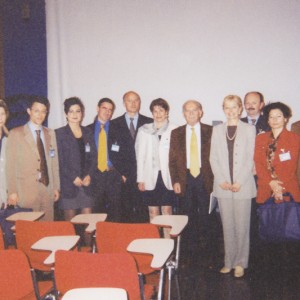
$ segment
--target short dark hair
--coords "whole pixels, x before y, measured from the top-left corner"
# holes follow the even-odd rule
[[[99,108],[102,104],[103,103],[110,103],[113,107],[112,111],[114,112],[115,108],[116,107],[114,101],[109,98],[103,98],[98,101],[98,106]]]
[[[64,110],[65,114],[68,114],[70,107],[74,105],[79,105],[80,109],[81,107],[82,114],[84,114],[85,108],[80,98],[76,97],[72,97],[65,99],[64,104]]]
[[[258,97],[259,95],[260,103],[264,103],[264,98],[263,94],[257,91],[251,91],[247,93],[246,94],[244,97],[244,102],[245,104],[246,97],[251,94],[256,94]]]
[[[270,111],[276,109],[280,110],[283,114],[284,118],[285,118],[289,119],[292,115],[292,111],[290,107],[285,104],[281,102],[273,102],[268,104],[264,107],[263,112],[267,119],[269,118]]]
[[[48,113],[50,108],[50,104],[49,100],[45,97],[41,96],[34,96],[32,101],[30,102],[29,107],[31,109],[34,103],[38,103],[42,104],[46,106],[47,111]]]
[[[153,112],[155,106],[159,106],[163,108],[165,111],[169,112],[170,108],[168,102],[165,100],[161,98],[156,98],[158,99],[153,100],[150,105],[150,107],[149,107],[151,112]]]

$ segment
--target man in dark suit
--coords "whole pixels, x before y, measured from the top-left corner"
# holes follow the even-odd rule
[[[193,248],[197,243],[199,239],[207,251],[210,237],[211,238],[209,214],[208,216],[210,193],[211,195],[213,184],[213,175],[209,161],[210,149],[212,130],[212,126],[201,123],[200,120],[203,114],[202,106],[198,101],[190,100],[183,105],[183,113],[186,120],[187,124],[174,129],[171,134],[169,158],[169,166],[172,183],[175,193],[179,195],[179,210],[180,214],[187,214],[189,217],[189,225],[185,231],[185,243],[189,244],[189,248]],[[196,136],[197,152],[197,159],[193,158],[195,150],[192,150],[194,132]]]
[[[117,171],[122,175],[122,189],[121,196],[123,220],[125,222],[144,222],[148,220],[147,206],[143,205],[141,194],[137,186],[137,169],[135,149],[135,139],[138,128],[144,124],[154,122],[151,118],[139,114],[141,100],[139,95],[135,91],[130,91],[124,94],[123,100],[126,110],[125,114],[111,121],[109,139],[109,155],[112,162]]]
[[[264,102],[264,96],[259,92],[255,91],[251,91],[246,94],[244,98],[244,106],[247,114],[248,115],[240,120],[244,122],[255,125],[256,127],[256,132],[257,134],[262,133],[269,131],[270,131],[270,126],[269,128],[268,122],[262,113],[263,108],[265,103]]]
[[[115,109],[115,104],[110,98],[103,98],[99,100],[97,107],[97,115],[94,122],[88,126],[93,132],[98,154],[98,167],[94,176],[94,180],[92,183],[93,194],[96,201],[95,211],[103,213],[104,212],[108,214],[108,221],[121,222],[121,204],[120,200],[121,192],[121,175],[114,167],[110,159],[108,141],[110,134],[110,120]],[[105,158],[106,164],[103,169],[99,163],[103,154],[101,151],[105,153]],[[103,141],[99,138],[101,130],[104,130],[107,141]],[[106,151],[101,147],[101,143],[106,143]]]

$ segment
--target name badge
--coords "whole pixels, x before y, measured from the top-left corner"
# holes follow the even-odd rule
[[[90,152],[90,146],[88,142],[85,146],[85,152],[88,153]]]
[[[116,144],[113,144],[111,148],[111,150],[115,152],[119,152],[120,146]]]
[[[50,149],[49,152],[49,156],[52,158],[56,157],[55,156],[55,150],[54,149]]]
[[[281,162],[289,160],[291,160],[291,156],[289,151],[284,153],[279,154],[279,158]]]

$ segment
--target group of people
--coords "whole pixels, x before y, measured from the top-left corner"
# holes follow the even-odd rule
[[[239,96],[231,95],[225,97],[222,103],[226,121],[213,127],[201,122],[203,111],[201,103],[195,100],[188,100],[183,105],[183,114],[187,124],[178,127],[168,121],[170,106],[166,100],[159,98],[152,101],[150,107],[152,118],[139,114],[141,102],[140,96],[135,91],[129,91],[122,96],[126,112],[121,116],[112,120],[116,104],[109,98],[100,99],[97,106],[97,115],[93,123],[86,127],[81,125],[84,114],[84,105],[77,96],[64,100],[64,110],[68,125],[54,131],[42,126],[49,111],[49,101],[45,98],[38,96],[27,110],[29,122],[23,126],[7,131],[4,123],[9,115],[5,101],[0,100],[1,202],[44,211],[44,220],[53,220],[53,202],[57,201],[64,214],[64,219],[69,220],[78,213],[108,212],[108,220],[118,222],[145,222],[160,214],[171,215],[176,207],[176,213],[189,215],[189,224],[185,233],[188,241],[199,235],[207,243],[211,239],[209,209],[211,195],[217,198],[223,230],[225,252],[224,265],[220,272],[229,273],[233,268],[235,277],[242,277],[249,261],[249,237],[252,202],[263,203],[272,196],[277,202],[284,201],[286,193],[292,194],[296,202],[300,202],[300,164],[299,160],[300,142],[300,120],[292,125],[292,132],[287,130],[286,126],[291,115],[291,109],[282,102],[274,102],[265,106],[263,95],[258,92],[250,92],[245,95],[244,104],[247,116],[242,119],[243,103]],[[169,237],[169,231],[165,228],[164,235]]]

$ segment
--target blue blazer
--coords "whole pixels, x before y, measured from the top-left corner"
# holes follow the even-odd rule
[[[261,114],[257,121],[255,125],[256,129],[256,134],[258,134],[270,131],[271,130],[268,124],[268,122],[265,116]],[[239,119],[245,123],[248,123],[248,121],[247,117],[246,117]]]
[[[133,139],[131,135],[128,127],[126,122],[125,115],[119,117],[110,121],[110,131],[108,140],[109,150],[109,156],[111,161],[113,165],[119,173],[127,178],[128,182],[132,183],[136,183],[137,173],[137,166],[135,150],[135,138]],[[152,123],[154,119],[139,114],[136,132],[138,131],[138,128],[147,123]],[[112,147],[113,144],[117,147]]]
[[[97,165],[97,153],[95,144],[93,134],[91,130],[85,127],[81,126],[82,134],[85,146],[85,165],[84,170],[81,170],[80,159],[80,153],[77,141],[73,134],[69,125],[65,126],[55,130],[56,134],[58,153],[59,161],[59,165],[61,185],[61,194],[62,198],[73,198],[78,194],[79,188],[75,186],[73,182],[76,177],[80,177],[80,174],[83,174],[83,178],[88,175],[90,175],[92,181]],[[87,187],[84,187],[86,194],[91,195],[91,185]]]

